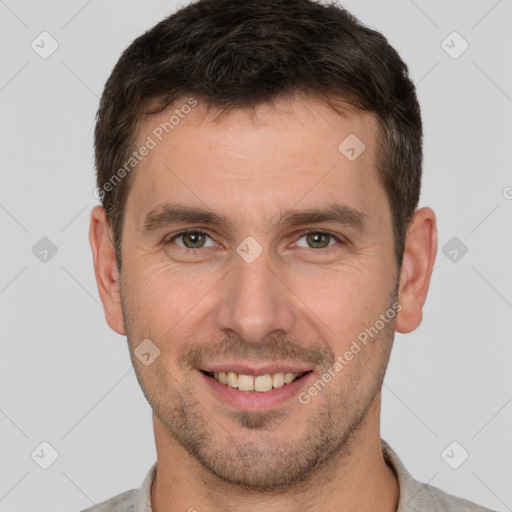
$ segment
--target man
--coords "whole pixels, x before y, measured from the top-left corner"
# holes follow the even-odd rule
[[[139,490],[131,490],[97,506],[102,511],[156,512],[237,510],[318,511],[481,511],[486,509],[414,480],[379,434],[381,390],[395,332],[410,333],[420,324],[437,248],[435,215],[430,208],[417,209],[421,181],[422,125],[416,94],[404,63],[382,35],[365,27],[343,9],[303,0],[201,0],[178,11],[133,42],[121,57],[107,83],[98,113],[95,141],[99,205],[91,214],[90,238],[98,287],[110,328],[127,337],[136,375],[152,410],[157,458]]]

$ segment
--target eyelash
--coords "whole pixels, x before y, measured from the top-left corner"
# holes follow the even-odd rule
[[[336,235],[327,231],[319,230],[306,230],[299,233],[298,240],[309,234],[319,234],[328,236],[336,240],[340,244],[344,244],[347,242]],[[195,233],[205,235],[211,239],[210,235],[204,231],[196,229],[188,229],[179,232],[175,234],[170,238],[164,242],[166,245],[171,243],[175,239],[188,233]],[[178,246],[188,252],[196,252],[200,249],[204,249],[205,247],[194,248],[189,248],[185,246]],[[308,249],[313,251],[326,250],[335,246],[328,245],[327,247],[323,248],[315,248],[309,247]]]

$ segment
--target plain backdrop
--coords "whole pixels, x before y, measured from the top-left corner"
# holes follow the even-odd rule
[[[96,288],[87,233],[90,209],[96,204],[92,144],[94,119],[102,89],[121,52],[137,36],[177,9],[177,2],[158,0],[76,0],[58,1],[0,0],[0,224],[1,228],[0,303],[0,511],[5,512],[66,512],[82,509],[139,485],[156,457],[150,409],[138,385],[130,362],[126,341],[107,327]],[[417,87],[423,114],[425,159],[421,205],[431,206],[438,215],[439,251],[421,327],[409,335],[397,335],[383,391],[382,436],[394,448],[414,477],[498,511],[512,511],[512,269],[512,170],[510,152],[512,141],[512,0],[348,0],[341,3],[369,26],[382,31],[406,62]],[[45,59],[41,55],[57,44],[58,48]],[[40,465],[56,458],[46,470]]]

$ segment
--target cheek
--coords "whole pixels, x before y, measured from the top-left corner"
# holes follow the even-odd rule
[[[309,275],[296,275],[291,287],[310,311],[308,315],[317,326],[336,344],[340,344],[339,350],[363,329],[374,324],[381,314],[390,306],[390,293],[393,287],[393,276],[382,271],[381,265],[368,262],[361,265],[349,265],[333,270],[317,273],[313,276]]]
[[[199,275],[170,268],[168,264],[138,265],[137,269],[130,273],[129,283],[126,289],[126,298],[135,327],[140,331],[140,335],[164,342],[171,338],[176,339],[178,331],[182,336],[189,325],[196,325],[201,309],[206,302],[209,291],[214,291],[214,287],[219,277],[211,272],[206,275]]]

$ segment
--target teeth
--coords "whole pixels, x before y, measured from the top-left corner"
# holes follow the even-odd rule
[[[236,373],[232,372],[228,372],[227,377],[227,384],[229,387],[236,388],[238,385],[238,376]]]
[[[264,392],[281,387],[286,384],[289,384],[303,374],[296,373],[285,373],[267,374],[254,377],[254,376],[239,374],[232,372],[221,372],[210,372],[209,375],[222,384],[244,391],[249,391]]]
[[[273,381],[272,375],[268,374],[264,375],[255,377],[254,388],[255,391],[260,392],[264,392],[268,391],[272,389]]]
[[[253,376],[242,375],[238,375],[238,389],[244,391],[253,391],[254,389],[254,380]]]
[[[272,376],[272,385],[274,388],[278,388],[283,386],[285,382],[284,379],[284,373],[277,373]]]
[[[288,373],[284,374],[284,383],[287,384],[291,383],[295,378],[296,374],[292,373]]]

